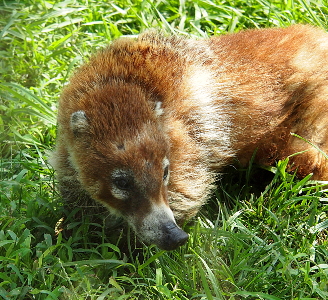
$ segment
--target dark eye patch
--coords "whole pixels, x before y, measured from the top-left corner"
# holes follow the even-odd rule
[[[115,170],[112,174],[112,182],[118,189],[123,190],[131,190],[133,187],[133,181],[134,183],[133,176],[130,174],[131,172],[123,170]]]
[[[118,188],[122,190],[127,190],[131,189],[132,185],[130,181],[130,180],[126,179],[128,178],[120,177],[122,178],[117,178],[113,179],[113,184]]]

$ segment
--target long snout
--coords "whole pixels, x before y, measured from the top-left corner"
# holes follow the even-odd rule
[[[186,243],[188,239],[188,234],[181,229],[176,223],[173,214],[171,210],[167,205],[163,204],[157,205],[152,206],[151,210],[149,211],[147,215],[143,215],[141,220],[134,218],[129,218],[129,222],[134,228],[138,236],[142,240],[147,244],[155,244],[160,248],[164,250],[173,250]]]

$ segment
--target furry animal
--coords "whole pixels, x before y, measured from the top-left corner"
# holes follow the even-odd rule
[[[290,134],[295,133],[319,147],[324,151],[328,151],[328,37],[325,32],[310,26],[297,25],[282,29],[249,30],[234,34],[199,40],[195,40],[149,32],[140,35],[138,39],[120,38],[94,56],[78,69],[63,92],[59,103],[58,120],[58,139],[52,162],[57,172],[60,190],[64,199],[74,202],[94,200],[108,208],[111,213],[124,217],[144,242],[158,245],[161,249],[172,250],[186,242],[188,235],[177,225],[195,215],[209,196],[218,173],[226,166],[238,160],[242,164],[247,164],[253,154],[257,150],[255,161],[264,165],[270,165],[297,152],[303,152],[290,158],[290,170],[296,170],[300,177],[313,173],[313,179],[328,179],[327,161],[317,149],[304,141]]]

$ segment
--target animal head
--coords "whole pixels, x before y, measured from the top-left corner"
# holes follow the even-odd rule
[[[62,111],[60,117],[66,118],[66,127],[65,131],[68,135],[70,159],[72,164],[77,172],[78,179],[92,198],[107,207],[111,212],[124,217],[142,240],[149,244],[155,244],[164,250],[173,250],[185,242],[189,236],[177,226],[168,202],[168,189],[170,173],[170,148],[168,139],[162,125],[163,121],[161,102],[155,101],[137,85],[116,82],[94,88],[78,97],[78,101],[72,101],[70,108]]]

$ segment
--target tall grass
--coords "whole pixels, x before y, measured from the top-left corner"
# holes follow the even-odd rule
[[[75,68],[97,50],[121,35],[135,35],[150,27],[161,28],[172,33],[199,37],[233,32],[246,28],[285,26],[295,23],[309,23],[327,29],[327,1],[196,1],[141,1],[123,0],[119,1],[71,0],[56,2],[41,0],[2,1],[0,5],[0,234],[0,296],[4,299],[264,299],[326,299],[328,295],[328,221],[327,216],[328,206],[324,183],[314,183],[309,176],[300,181],[286,171],[286,161],[279,162],[276,167],[266,171],[253,165],[247,169],[233,169],[219,182],[217,192],[195,220],[184,228],[191,234],[188,243],[176,251],[170,252],[161,251],[155,247],[143,247],[135,242],[135,236],[127,230],[108,232],[104,224],[95,222],[87,215],[68,223],[68,232],[61,231],[59,220],[65,215],[67,219],[82,212],[77,208],[72,211],[65,210],[56,191],[53,171],[47,162],[47,151],[53,147],[56,134],[56,103],[60,92]]]

